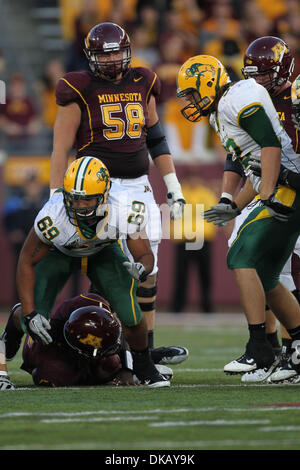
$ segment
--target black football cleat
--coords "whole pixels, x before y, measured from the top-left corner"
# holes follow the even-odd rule
[[[161,373],[159,373],[152,359],[151,358],[149,349],[142,351],[132,351],[133,365],[133,372],[136,377],[141,385],[145,385],[152,388],[166,387],[170,387],[170,381],[165,378]]]
[[[188,358],[189,354],[188,349],[183,347],[173,346],[167,347],[161,347],[151,350],[151,355],[152,359],[155,364],[178,364],[184,361]]]
[[[141,381],[141,385],[145,385],[151,388],[155,388],[170,387],[170,381],[168,380],[162,375],[158,373],[150,378],[146,379],[143,381]]]
[[[0,337],[0,339],[4,341],[6,350],[6,360],[9,361],[13,359],[16,355],[21,345],[22,339],[24,333],[19,331],[16,327],[13,318],[15,310],[22,304],[18,303],[12,309],[5,328]]]

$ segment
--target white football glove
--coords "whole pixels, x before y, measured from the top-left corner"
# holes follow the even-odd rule
[[[0,390],[15,390],[14,384],[12,383],[7,375],[0,375]]]
[[[146,281],[147,275],[146,271],[142,263],[136,262],[138,263],[124,262],[123,261],[123,266],[125,266],[129,273],[136,279],[142,282]]]
[[[51,326],[49,322],[46,318],[34,311],[31,314],[24,316],[24,321],[28,333],[32,338],[34,340],[46,345],[50,344],[53,340],[47,331],[51,329]]]
[[[167,195],[167,202],[169,206],[170,210],[170,216],[172,220],[177,220],[181,218],[183,213],[186,202],[181,191],[182,190],[174,192],[169,192]]]
[[[175,173],[171,173],[164,176],[163,178],[167,187],[167,202],[170,209],[170,216],[172,220],[177,220],[181,218],[183,213],[186,202],[182,193],[181,186],[179,182]]]

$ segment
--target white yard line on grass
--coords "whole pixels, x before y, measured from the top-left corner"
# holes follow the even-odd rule
[[[241,446],[243,449],[252,448],[265,448],[269,446],[275,447],[279,449],[290,446],[295,446],[299,444],[299,439],[269,439],[249,440],[245,438],[245,440],[235,440],[231,439],[223,440],[218,440],[178,441],[145,441],[135,442],[131,441],[127,442],[122,442],[114,441],[110,443],[100,442],[80,442],[53,444],[44,444],[46,445],[37,444],[23,445],[25,444],[0,446],[0,450],[87,450],[97,449],[117,452],[117,450],[153,450],[182,449],[195,450],[199,449],[232,448],[237,448]]]
[[[129,419],[130,415],[139,415],[137,414],[150,415],[154,414],[157,415],[170,414],[203,413],[219,411],[226,412],[236,412],[240,413],[261,411],[265,412],[270,411],[300,411],[300,407],[286,406],[250,406],[246,408],[229,408],[215,407],[195,408],[161,409],[137,410],[115,410],[111,411],[105,410],[97,410],[77,412],[48,412],[43,413],[35,412],[14,412],[1,414],[0,419],[13,418],[39,417],[72,418],[77,418],[101,415],[104,416],[127,416],[121,419]]]
[[[185,427],[194,426],[233,426],[250,425],[269,424],[271,420],[210,420],[212,421],[207,420],[203,421],[204,420],[197,420],[195,421],[169,421],[158,423],[151,423],[147,425],[150,427],[174,427],[181,426]]]

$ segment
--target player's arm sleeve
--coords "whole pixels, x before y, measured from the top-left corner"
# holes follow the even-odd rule
[[[71,103],[75,102],[81,107],[85,107],[85,100],[83,94],[85,87],[88,85],[89,77],[82,73],[76,72],[70,72],[60,79],[57,84],[56,89],[56,101],[59,106],[65,106]]]
[[[266,147],[277,147],[281,148],[280,142],[275,132],[271,122],[264,109],[262,105],[252,104],[243,109],[238,118],[238,125],[248,133],[252,138],[261,148]]]
[[[161,92],[161,84],[160,80],[155,72],[151,72],[151,73],[148,78],[149,80],[149,87],[147,92],[147,96],[146,100],[148,104],[149,101],[152,94],[155,98],[158,98]]]
[[[231,154],[227,154],[227,156],[224,167],[224,171],[230,171],[239,174],[241,177],[244,176],[244,172],[242,164],[237,160],[233,160]]]
[[[157,157],[164,154],[171,154],[170,149],[168,145],[163,127],[159,119],[156,124],[148,128],[147,131],[146,144],[151,157],[153,160]]]

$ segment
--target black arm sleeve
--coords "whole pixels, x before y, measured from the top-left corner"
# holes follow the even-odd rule
[[[244,172],[242,164],[237,160],[232,161],[232,156],[231,154],[227,154],[227,157],[225,162],[224,171],[230,171],[234,172],[238,174],[242,177],[244,176]]]
[[[165,154],[170,154],[170,150],[160,121],[159,121],[154,125],[147,129],[147,133],[146,142],[148,149],[152,159],[154,159],[159,156]]]

